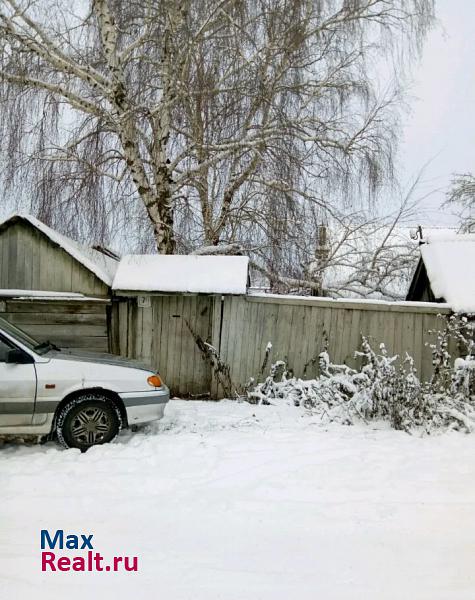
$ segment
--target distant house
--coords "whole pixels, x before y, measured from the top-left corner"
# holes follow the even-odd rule
[[[469,313],[475,312],[475,234],[455,234],[442,237],[430,237],[423,240],[420,245],[420,258],[409,288],[406,300],[447,303],[453,311]]]
[[[316,279],[320,265],[328,260],[322,275],[323,295],[331,297],[362,298],[372,299],[401,300],[405,298],[419,255],[418,245],[413,236],[414,228],[400,225],[393,227],[388,224],[369,223],[364,225],[353,224],[344,226],[337,224],[330,225],[324,239],[325,247],[320,249],[320,255],[309,267],[309,275],[312,280]],[[424,235],[429,237],[455,234],[457,230],[444,227],[424,225]],[[316,273],[312,274],[314,268]]]

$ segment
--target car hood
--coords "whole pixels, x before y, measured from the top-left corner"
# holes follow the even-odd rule
[[[43,358],[59,360],[86,362],[132,368],[153,372],[153,370],[149,365],[133,359],[120,357],[112,354],[77,351],[71,352],[66,349],[62,349],[61,351],[52,350],[42,356]]]

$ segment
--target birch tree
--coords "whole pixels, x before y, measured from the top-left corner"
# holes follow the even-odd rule
[[[307,202],[328,208],[331,190],[360,186],[358,190],[374,191],[391,176],[399,94],[397,66],[409,61],[418,51],[433,20],[433,0],[165,0],[94,0],[90,3],[70,0],[0,0],[0,94],[4,185],[10,190],[27,197],[41,218],[72,233],[91,222],[106,238],[108,225],[119,212],[127,223],[145,214],[144,238],[149,226],[158,252],[192,251],[201,246],[243,242],[251,251],[254,243],[245,233],[250,225],[261,230],[268,245],[276,244],[276,232],[292,229],[295,210]],[[384,57],[395,67],[392,88],[380,95],[369,67]]]

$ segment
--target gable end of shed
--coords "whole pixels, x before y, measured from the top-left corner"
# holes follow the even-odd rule
[[[0,227],[0,289],[16,289],[65,292],[74,292],[97,296],[107,296],[109,292],[108,286],[77,260],[26,219],[19,216],[2,223]]]

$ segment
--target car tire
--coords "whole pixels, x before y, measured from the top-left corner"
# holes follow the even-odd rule
[[[84,452],[92,446],[111,442],[118,434],[122,425],[120,412],[114,404],[108,397],[98,394],[85,394],[73,399],[63,406],[57,417],[56,430],[57,439],[65,448],[77,448]]]

